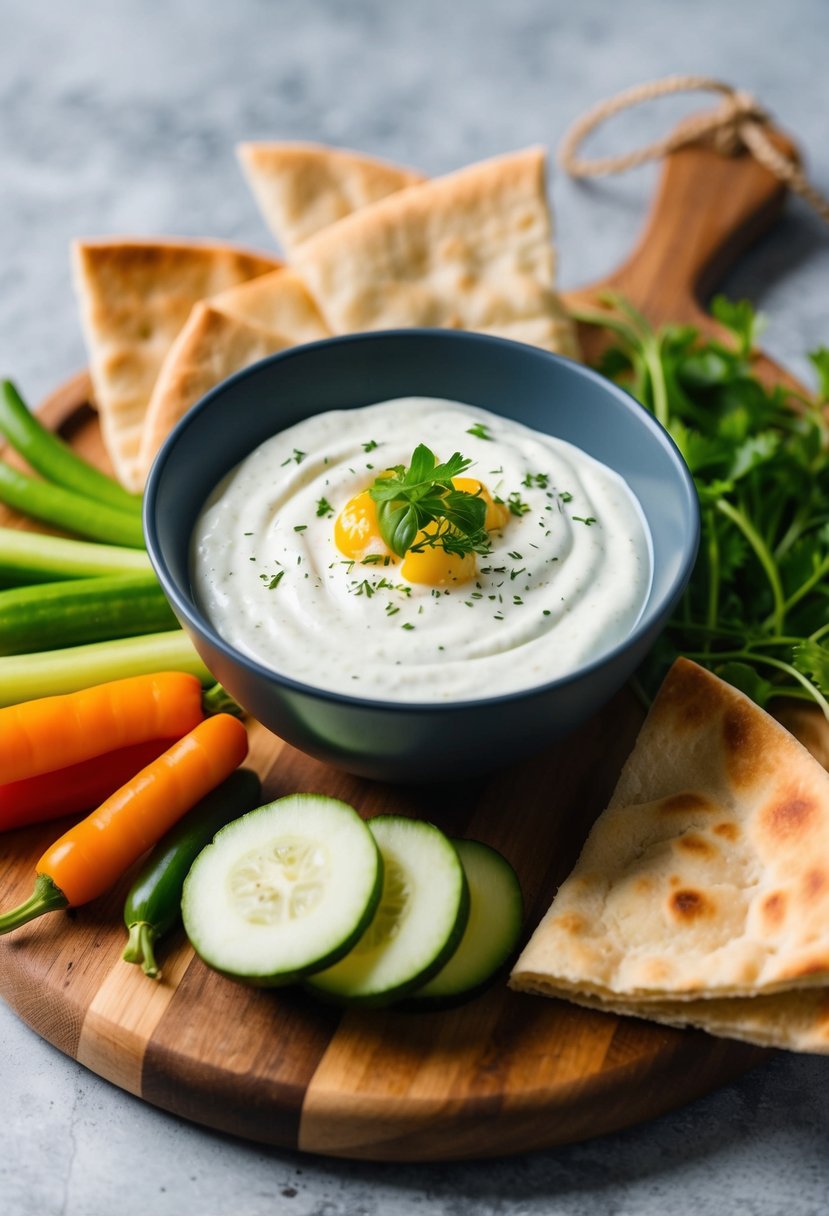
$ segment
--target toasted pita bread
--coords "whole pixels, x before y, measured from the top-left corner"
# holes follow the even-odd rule
[[[289,143],[242,143],[237,150],[240,163],[266,222],[288,257],[292,258],[296,246],[320,230],[350,214],[399,190],[424,180],[421,174],[352,151],[313,144]]]
[[[762,997],[829,984],[829,775],[797,740],[742,693],[683,658],[673,666],[643,726],[606,811],[597,820],[577,864],[516,964],[510,983],[517,989],[603,1002],[605,1008],[639,1007],[670,1013],[678,1002],[696,1002],[682,1020],[705,1025],[706,1007],[723,1017],[721,997]]]
[[[195,305],[184,327],[170,349],[159,373],[147,410],[139,453],[139,468],[144,479],[159,447],[173,426],[195,402],[226,377],[287,346],[328,336],[328,331],[301,279],[292,271],[285,269],[265,275]]]
[[[567,993],[567,999],[574,1003],[606,1012],[636,1017],[674,1026],[700,1029],[716,1036],[736,1039],[764,1046],[820,1054],[829,1054],[829,987],[819,987],[763,996],[704,999],[685,1001],[650,1001],[644,1004],[627,1003],[619,999],[604,1000],[581,993]]]
[[[189,241],[146,241],[114,239],[73,244],[74,275],[88,349],[95,401],[100,413],[103,440],[119,480],[130,490],[139,490],[142,480],[137,460],[142,426],[152,390],[165,356],[198,300],[279,268],[279,261],[224,244]]]
[[[514,338],[574,356],[578,353],[574,329],[553,289],[554,261],[550,219],[545,192],[543,150],[531,149],[467,167],[456,173],[402,190],[331,225],[294,249],[294,263],[307,282],[333,332],[342,333],[400,326],[432,326],[468,329]]]
[[[330,336],[330,330],[326,325],[315,302],[302,278],[294,270],[283,268],[270,274],[264,275],[212,297],[209,302],[216,310],[224,314],[289,337],[295,343],[313,341]]]
[[[169,432],[192,405],[228,376],[292,344],[291,339],[220,312],[206,301],[195,305],[186,324],[173,345],[159,375],[145,420],[139,459],[143,482],[157,452]]]

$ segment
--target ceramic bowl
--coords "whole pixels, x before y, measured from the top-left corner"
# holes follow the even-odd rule
[[[524,344],[477,334],[440,330],[401,330],[346,336],[288,349],[229,378],[204,397],[169,434],[150,472],[144,499],[144,527],[151,562],[177,616],[208,668],[234,698],[265,726],[300,749],[331,764],[371,778],[398,781],[440,780],[456,774],[459,755],[468,773],[472,756],[479,772],[517,760],[570,731],[600,708],[633,673],[664,625],[690,575],[698,545],[700,511],[691,477],[672,440],[651,415],[625,392],[582,365]],[[305,685],[269,669],[225,642],[195,604],[188,570],[191,535],[198,512],[215,486],[231,468],[271,435],[316,413],[413,395],[445,398],[475,405],[572,442],[622,475],[639,499],[653,542],[653,576],[649,595],[637,623],[621,642],[565,676],[524,691],[450,703],[402,703],[360,699]]]

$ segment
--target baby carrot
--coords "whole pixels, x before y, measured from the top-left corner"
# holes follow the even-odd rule
[[[35,699],[0,709],[0,783],[8,783],[71,765],[98,755],[148,739],[181,737],[204,718],[201,683],[195,676],[180,672],[161,672],[100,684],[73,693]]]
[[[170,746],[174,740],[167,738],[149,740],[111,751],[63,768],[0,785],[0,831],[23,827],[73,814],[85,813],[97,806]]]
[[[35,888],[30,900],[0,917],[0,934],[6,933],[46,912],[89,902],[110,889],[124,872],[155,843],[190,808],[239,766],[247,754],[247,734],[243,725],[231,715],[221,714],[205,719],[103,803],[50,846],[37,863]]]

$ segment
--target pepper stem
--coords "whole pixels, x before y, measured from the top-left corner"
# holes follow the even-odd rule
[[[217,682],[204,691],[202,695],[202,706],[207,716],[219,713],[228,713],[239,718],[243,717],[245,712],[224,688],[221,684]]]
[[[141,964],[143,972],[150,978],[159,979],[161,974],[156,963],[154,952],[155,933],[150,923],[145,921],[139,921],[129,925],[129,939],[122,956],[124,960],[130,963]]]
[[[31,897],[16,908],[0,916],[0,935],[7,933],[45,913],[66,908],[70,901],[47,874],[37,874],[34,891]]]

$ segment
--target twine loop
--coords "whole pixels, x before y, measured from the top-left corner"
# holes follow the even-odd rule
[[[796,154],[782,152],[769,138],[770,115],[750,93],[708,76],[696,75],[676,75],[632,87],[595,105],[573,123],[560,145],[558,159],[560,166],[573,177],[594,177],[624,171],[663,157],[692,144],[707,142],[723,155],[735,155],[748,151],[761,164],[811,205],[824,220],[829,224],[829,200],[808,181]],[[696,91],[713,92],[721,98],[717,107],[709,112],[690,115],[670,133],[642,147],[625,153],[591,159],[579,158],[578,151],[585,138],[603,122],[626,109],[667,95]]]

